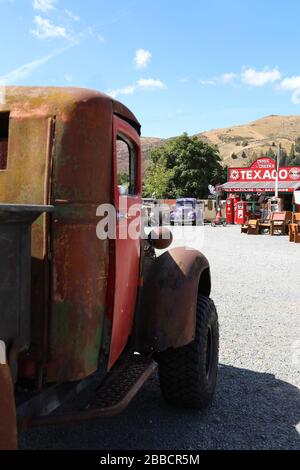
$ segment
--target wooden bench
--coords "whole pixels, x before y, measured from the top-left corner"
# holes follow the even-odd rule
[[[247,235],[248,231],[248,222],[244,223],[246,224],[241,225],[241,233],[246,233]]]
[[[260,234],[263,230],[268,230],[268,233],[270,233],[271,227],[271,220],[269,219],[261,219],[259,222],[259,230]]]
[[[300,213],[294,213],[292,218],[292,222],[293,223],[289,224],[289,238],[290,242],[299,243],[300,243]]]
[[[276,212],[272,213],[271,220],[270,236],[275,236],[275,232],[279,232],[280,235],[285,235],[287,232],[288,226],[292,219],[292,213],[288,211],[284,211],[280,212]]]
[[[248,227],[247,234],[250,235],[258,235],[259,233],[259,221],[258,219],[256,220],[249,220],[248,223]]]

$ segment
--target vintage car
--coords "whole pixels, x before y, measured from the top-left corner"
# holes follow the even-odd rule
[[[193,198],[182,198],[176,200],[176,204],[175,208],[171,211],[170,220],[171,225],[179,224],[186,225],[191,224],[195,226],[198,225],[203,225],[203,210],[202,205],[197,205],[197,199]]]
[[[142,202],[144,203],[142,207],[143,211],[144,223],[145,226],[153,227],[165,225],[170,225],[170,219],[171,209],[170,205],[166,204],[164,201],[152,198],[143,198]]]
[[[98,92],[73,88],[45,88],[7,87],[6,101],[0,105],[0,138],[1,142],[0,183],[0,449],[15,449],[17,445],[17,429],[87,420],[115,415],[123,410],[158,366],[162,394],[171,405],[202,410],[210,405],[216,386],[218,362],[218,320],[214,302],[210,299],[211,283],[209,262],[201,252],[183,247],[172,248],[157,257],[154,249],[166,249],[172,241],[170,230],[157,227],[147,238],[141,228],[142,191],[140,125],[133,113],[118,101]],[[98,226],[112,206],[115,235],[99,236]],[[122,175],[126,168],[128,185],[123,192],[118,181],[118,148],[120,144],[128,150],[122,165]],[[80,408],[59,408],[64,401],[73,397],[81,393]],[[134,224],[136,236],[131,236],[130,230]]]

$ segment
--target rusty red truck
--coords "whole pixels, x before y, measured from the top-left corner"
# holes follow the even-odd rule
[[[0,254],[0,449],[16,449],[18,431],[35,426],[99,418],[120,413],[157,367],[163,397],[174,406],[202,409],[210,405],[216,386],[219,338],[217,312],[210,297],[211,283],[209,262],[201,252],[183,247],[171,249],[156,257],[155,248],[166,248],[170,242],[162,239],[168,229],[161,229],[157,236],[121,237],[117,235],[131,219],[130,207],[142,205],[140,124],[130,110],[110,97],[94,91],[72,88],[42,88],[8,87],[0,109]],[[98,207],[109,204],[115,207],[116,238],[101,239],[96,234],[99,217]],[[84,406],[64,409],[63,402],[86,390],[90,392]],[[120,191],[118,175],[126,170],[128,174],[127,191]],[[126,149],[126,164],[118,159],[118,145]]]

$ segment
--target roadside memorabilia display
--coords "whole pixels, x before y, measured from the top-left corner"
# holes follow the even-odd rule
[[[284,202],[282,198],[278,198],[274,197],[268,200],[268,215],[270,218],[273,212],[278,212],[283,211],[284,207]]]

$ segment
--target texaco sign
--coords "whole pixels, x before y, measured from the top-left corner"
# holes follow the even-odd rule
[[[251,167],[247,168],[230,168],[228,171],[228,182],[268,182],[275,181],[277,176],[276,165],[275,161],[269,158],[260,158],[253,163]],[[280,167],[278,176],[280,181],[285,182],[295,182],[300,181],[300,166],[298,167]]]

